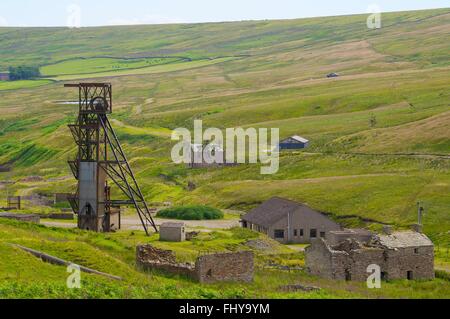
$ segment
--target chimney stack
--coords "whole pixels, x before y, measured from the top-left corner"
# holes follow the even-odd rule
[[[423,231],[423,226],[419,224],[413,224],[412,226],[412,230],[418,233],[422,233]]]

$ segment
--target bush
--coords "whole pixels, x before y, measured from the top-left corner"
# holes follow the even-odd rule
[[[217,209],[205,206],[181,206],[177,207],[165,209],[158,212],[157,217],[167,218],[171,219],[190,220],[215,220],[224,218],[224,213]]]

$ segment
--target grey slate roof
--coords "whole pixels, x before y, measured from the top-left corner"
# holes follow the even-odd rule
[[[393,248],[391,249],[399,248],[418,247],[433,246],[432,241],[424,234],[412,231],[406,231],[404,232],[395,232],[391,235],[387,235],[381,234],[376,236],[377,241],[382,245],[388,248]]]
[[[312,209],[305,205],[300,203],[278,197],[274,197],[269,200],[263,203],[259,206],[255,208],[248,213],[242,217],[243,220],[261,226],[266,227],[270,227],[274,223],[287,216],[288,214],[293,212],[299,209],[303,209],[312,210]]]

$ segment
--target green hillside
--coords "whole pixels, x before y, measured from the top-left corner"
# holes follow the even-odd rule
[[[377,230],[385,222],[404,229],[416,221],[416,202],[421,201],[426,206],[425,231],[439,246],[449,247],[450,211],[450,41],[450,9],[383,14],[383,28],[376,30],[367,29],[365,15],[293,20],[88,28],[73,30],[62,28],[0,28],[0,70],[17,65],[39,65],[45,79],[18,83],[0,81],[0,167],[10,167],[10,171],[0,172],[0,181],[13,181],[13,184],[0,183],[1,202],[9,192],[19,195],[73,191],[75,183],[66,161],[74,156],[75,147],[67,125],[75,120],[77,106],[60,102],[77,100],[76,92],[63,88],[63,84],[88,79],[112,82],[114,102],[113,122],[148,202],[172,202],[178,205],[207,205],[223,209],[247,210],[276,195],[304,202],[317,209],[331,213],[334,218],[348,226],[367,226]],[[190,170],[184,166],[170,163],[171,130],[178,127],[192,128],[194,119],[203,119],[205,127],[279,127],[281,136],[300,135],[311,140],[311,146],[307,151],[282,153],[279,174],[261,176],[257,165]],[[26,182],[23,177],[42,176],[42,181]],[[340,78],[325,78],[330,71],[340,73]],[[188,191],[188,182],[196,183],[197,189]]]
[[[271,255],[254,249],[256,266],[255,279],[252,284],[232,283],[222,283],[203,285],[183,277],[154,272],[144,273],[135,269],[135,245],[146,242],[162,249],[170,249],[175,251],[180,262],[194,261],[200,252],[219,252],[242,249],[249,250],[246,241],[258,239],[259,234],[243,229],[234,229],[203,234],[193,242],[173,243],[159,242],[156,235],[149,238],[144,235],[128,231],[108,235],[76,230],[67,230],[0,220],[0,297],[5,298],[81,298],[85,299],[104,298],[120,299],[141,298],[176,299],[180,298],[199,299],[285,298],[289,299],[332,298],[399,298],[407,295],[411,298],[448,298],[450,294],[448,282],[444,275],[430,282],[416,282],[400,281],[385,283],[382,289],[367,290],[365,283],[353,282],[342,282],[336,283],[312,277],[302,271],[287,271],[263,268],[268,262],[297,267],[305,264],[302,256],[275,242],[260,238],[272,247]],[[75,262],[102,272],[121,277],[121,282],[95,275],[82,273],[82,289],[67,289],[66,284],[67,272],[65,267],[47,264],[12,245],[17,244],[39,250]],[[304,284],[323,287],[318,291],[308,292],[289,292],[280,290],[281,286],[300,281]]]

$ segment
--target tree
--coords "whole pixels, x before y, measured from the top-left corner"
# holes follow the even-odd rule
[[[36,78],[41,76],[40,75],[39,67],[33,66],[19,66],[17,67],[9,67],[9,70],[10,80],[23,80]]]

